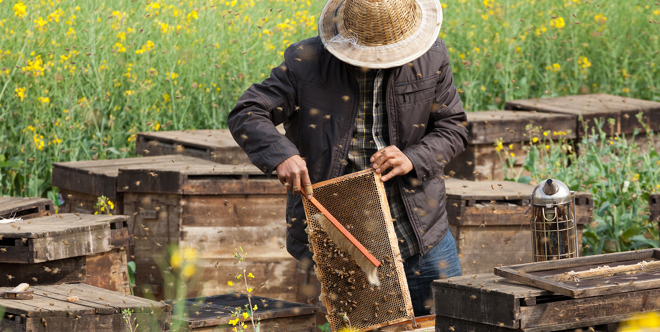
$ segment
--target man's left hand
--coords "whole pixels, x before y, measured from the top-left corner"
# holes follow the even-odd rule
[[[376,173],[380,174],[389,169],[391,169],[391,171],[382,177],[382,181],[386,181],[398,175],[404,175],[413,170],[413,164],[405,154],[399,150],[400,149],[393,145],[380,150],[370,157],[370,162],[372,163],[372,167],[376,170]]]

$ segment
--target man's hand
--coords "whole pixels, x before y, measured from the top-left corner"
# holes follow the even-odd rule
[[[382,181],[384,182],[398,175],[404,175],[413,170],[413,164],[406,155],[399,150],[396,146],[392,145],[380,150],[373,155],[370,159],[372,166],[376,171],[376,173],[380,174],[391,168],[390,172],[382,177]]]
[[[292,191],[295,195],[300,193],[301,184],[303,187],[308,200],[312,197],[313,190],[312,187],[305,161],[298,155],[294,155],[281,163],[276,167],[276,171],[279,181],[286,186],[287,190]]]

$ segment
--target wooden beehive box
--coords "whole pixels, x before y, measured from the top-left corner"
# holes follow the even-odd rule
[[[629,135],[636,129],[643,134],[645,130],[636,117],[639,112],[643,113],[648,126],[655,131],[659,130],[660,122],[660,103],[632,98],[603,94],[592,94],[588,95],[582,95],[540,99],[515,100],[506,102],[506,109],[571,115],[575,119],[578,138],[585,136],[583,124],[579,122],[578,116],[582,116],[587,125],[593,126],[595,118],[606,120],[612,117],[616,122],[611,128],[607,123],[603,126],[603,130],[610,135],[618,134]]]
[[[446,207],[450,230],[455,238],[463,274],[470,274],[492,272],[495,267],[532,262],[532,244],[530,226],[531,211],[530,196],[535,186],[509,181],[469,181],[449,178],[445,180],[447,202]],[[576,192],[576,210],[578,226],[578,238],[581,246],[583,225],[593,220],[593,201],[590,193]]]
[[[545,130],[566,132],[565,138],[574,139],[576,135],[576,122],[573,116],[569,115],[522,111],[496,111],[471,112],[467,113],[468,121],[468,146],[464,152],[449,162],[444,170],[447,175],[453,172],[452,177],[469,180],[500,180],[505,178],[502,161],[495,147],[496,141],[501,140],[506,147],[513,144],[516,161],[514,169],[517,173],[522,166],[526,155],[522,148],[522,144],[528,144],[534,136],[530,136],[527,126],[536,129],[536,137],[540,136],[538,126]],[[505,161],[511,151],[507,149],[501,152]]]
[[[23,282],[35,285],[42,285],[81,282],[123,293],[130,294],[127,266],[126,248],[131,242],[128,230],[128,218],[123,216],[59,214],[50,216],[24,220],[19,222],[0,224],[0,270],[4,274],[0,278],[0,286],[7,287]]]
[[[0,219],[20,218],[25,219],[29,219],[38,217],[47,216],[54,214],[54,203],[49,199],[37,197],[0,197]]]
[[[230,332],[235,327],[228,322],[232,319],[231,312],[239,308],[245,311],[245,305],[249,303],[246,294],[235,294],[216,295],[203,298],[195,298],[185,299],[182,304],[178,301],[167,301],[171,306],[184,305],[188,314],[185,320],[180,322],[174,321],[174,325],[182,325],[179,331],[210,332]],[[289,331],[294,332],[316,332],[316,314],[319,308],[307,304],[291,302],[257,296],[251,296],[252,305],[258,307],[254,314],[255,322],[260,321],[260,331],[269,332]],[[250,319],[244,320],[241,315],[239,320],[249,326],[248,330],[252,329]]]
[[[577,299],[555,294],[549,291],[525,285],[496,276],[491,273],[471,275],[446,279],[435,280],[433,284],[434,303],[436,311],[436,332],[470,331],[499,332],[515,331],[519,332],[564,331],[616,331],[617,323],[635,314],[660,310],[660,288]]]
[[[225,165],[207,166],[199,164],[195,165],[161,167],[141,170],[120,169],[118,186],[123,193],[125,213],[134,217],[135,227],[135,259],[137,266],[136,282],[140,291],[147,289],[158,297],[163,297],[163,280],[152,255],[161,258],[166,256],[164,250],[168,245],[177,245],[181,248],[192,247],[199,253],[197,268],[201,281],[196,294],[191,291],[191,296],[197,296],[227,293],[233,289],[227,285],[228,273],[238,273],[239,268],[232,253],[241,246],[248,256],[246,269],[256,276],[255,285],[263,285],[255,289],[256,294],[284,300],[294,300],[297,288],[295,280],[297,261],[286,252],[286,189],[274,176],[269,178],[252,165]]]
[[[34,290],[34,297],[30,300],[10,300],[0,298],[0,307],[5,311],[3,319],[0,319],[0,330],[5,331],[84,332],[145,331],[169,331],[171,320],[171,306],[162,303],[83,284],[64,284],[45,286],[31,286],[29,290]],[[0,289],[0,293],[12,289],[5,287]],[[131,311],[129,317],[124,311]]]
[[[238,164],[252,164],[247,155],[234,140],[229,130],[225,129],[202,129],[198,130],[163,131],[157,132],[142,132],[137,134],[136,147],[136,154],[144,156],[154,156],[176,154],[180,154],[204,159],[223,164],[237,165]],[[284,130],[281,125],[276,128],[284,135]]]
[[[96,211],[96,205],[100,196],[104,196],[114,203],[115,208],[109,213],[116,214],[123,214],[123,194],[117,190],[117,177],[119,169],[130,169],[155,167],[162,165],[213,164],[209,161],[180,155],[120,159],[53,163],[52,186],[59,187],[64,203],[58,212],[67,213],[82,213],[91,214]]]

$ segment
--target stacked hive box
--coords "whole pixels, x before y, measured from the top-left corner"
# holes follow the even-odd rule
[[[648,140],[643,136],[646,131],[645,126],[640,123],[636,116],[642,112],[644,119],[644,124],[656,133],[660,127],[660,103],[638,99],[602,94],[585,95],[540,99],[514,100],[506,103],[506,108],[510,110],[525,111],[534,111],[538,112],[569,115],[574,119],[577,135],[577,139],[581,139],[587,134],[584,129],[583,123],[590,127],[595,127],[595,119],[605,123],[602,128],[605,133],[609,135],[621,134],[629,138],[637,129],[640,134],[636,139],[638,143],[647,149],[651,148],[660,149],[660,141],[656,138],[653,146],[649,146]],[[611,126],[606,120],[613,118],[614,122]]]
[[[0,305],[5,315],[0,320],[0,331],[61,331],[74,332],[119,331],[170,331],[171,307],[165,304],[115,292],[83,284],[66,284],[68,285],[32,286],[28,290],[34,291],[33,298],[28,300],[22,300],[0,299]],[[12,288],[0,288],[0,294],[11,289]],[[130,310],[130,316],[124,312]]]
[[[114,205],[114,209],[108,212],[114,215],[123,213],[123,196],[117,189],[117,177],[119,169],[134,169],[154,167],[160,165],[187,165],[195,163],[202,164],[213,164],[210,162],[200,159],[177,155],[168,156],[161,156],[145,158],[132,158],[107,160],[82,161],[54,163],[53,168],[52,185],[58,187],[64,201],[60,208],[60,212],[67,213],[82,213],[91,214],[95,212],[99,196],[106,196]]]
[[[163,278],[157,264],[167,258],[166,251],[167,245],[176,245],[180,248],[192,247],[199,255],[196,275],[200,280],[197,289],[190,289],[191,294],[202,295],[213,295],[231,292],[232,288],[227,284],[232,277],[227,275],[242,273],[232,253],[240,247],[247,253],[246,269],[257,277],[254,281],[256,294],[286,300],[294,300],[297,287],[295,279],[297,263],[285,250],[286,221],[285,216],[286,190],[275,177],[268,178],[254,166],[249,165],[207,165],[193,163],[189,165],[161,166],[142,170],[120,169],[117,188],[124,194],[124,208],[126,214],[135,216],[135,259],[137,266],[136,282],[141,292],[152,292],[159,298],[168,298],[163,289]]]
[[[229,130],[224,129],[222,130],[186,130],[178,131],[146,132],[138,133],[136,144],[136,154],[146,156],[154,156],[176,154],[181,154],[213,161],[218,163],[235,165],[240,164],[252,164],[245,153],[234,140]],[[276,128],[284,135],[284,130],[281,125]]]
[[[530,195],[535,186],[506,181],[499,182],[491,181],[467,181],[448,178],[445,183],[447,199],[446,207],[450,230],[455,237],[463,274],[491,272],[494,267],[532,262],[532,249],[530,225],[531,216]],[[590,193],[576,192],[576,210],[578,226],[578,238],[581,242],[583,225],[592,221],[593,202]]]
[[[54,214],[54,205],[51,200],[37,197],[25,198],[27,197],[0,197],[0,219],[7,219],[14,218],[29,219],[52,215]]]
[[[514,170],[517,174],[524,161],[526,154],[522,149],[522,144],[528,144],[534,136],[529,135],[532,129],[539,135],[538,129],[562,132],[568,134],[561,137],[572,139],[576,138],[576,121],[571,115],[516,111],[485,111],[467,113],[468,121],[468,145],[467,150],[449,162],[445,169],[445,173],[457,178],[469,180],[496,180],[505,178],[502,161],[496,148],[495,143],[499,140],[507,147],[512,144],[514,149],[501,152],[505,161],[509,157],[508,153],[514,152],[515,156]]]
[[[238,308],[245,309],[249,302],[247,296],[243,294],[226,294],[200,298],[192,298],[184,300],[183,304],[190,314],[182,321],[174,321],[174,325],[180,325],[180,331],[209,332],[230,332],[235,326],[229,323],[232,319],[232,312]],[[260,322],[260,331],[269,332],[289,331],[296,332],[317,332],[315,316],[318,310],[315,306],[278,300],[257,296],[251,296],[252,305],[258,306],[254,316],[255,322]],[[251,326],[250,319],[244,319],[241,315],[239,320]],[[181,305],[180,301],[168,301],[173,306]]]
[[[59,214],[33,219],[28,219],[18,222],[0,224],[0,270],[4,274],[0,280],[0,286],[14,286],[23,282],[35,285],[42,285],[81,282],[119,292],[130,294],[127,266],[126,248],[130,243],[126,216]]]

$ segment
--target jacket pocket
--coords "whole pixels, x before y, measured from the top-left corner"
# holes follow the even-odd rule
[[[425,79],[406,82],[399,82],[395,83],[395,100],[398,105],[414,104],[428,101],[433,99],[435,95],[435,90],[437,83],[437,75]]]

